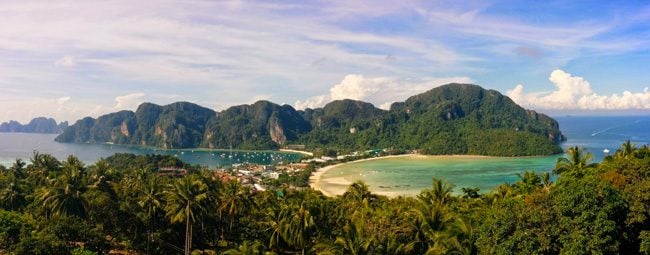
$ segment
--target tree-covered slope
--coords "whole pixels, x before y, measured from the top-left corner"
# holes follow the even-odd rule
[[[311,128],[310,124],[292,107],[288,105],[281,106],[267,101],[259,101],[251,105],[243,105],[231,107],[219,113],[217,117],[210,120],[207,124],[207,130],[204,138],[204,146],[210,148],[230,148],[253,149],[275,149],[286,144],[289,141],[295,141],[299,135],[309,132]]]
[[[406,102],[393,104],[389,113],[383,120],[390,123],[396,123],[398,130],[394,132],[377,132],[388,135],[385,140],[399,141],[398,146],[413,149],[419,149],[428,154],[470,154],[514,156],[519,155],[537,155],[560,151],[556,144],[564,139],[559,129],[557,122],[549,117],[523,108],[514,103],[511,99],[493,90],[486,90],[476,85],[462,84],[453,84],[433,89],[425,93],[409,98]]]
[[[145,103],[139,106],[135,113],[131,111],[122,111],[101,116],[96,119],[88,117],[78,121],[55,139],[60,142],[91,143],[101,143],[134,144],[146,146],[155,146],[165,148],[181,148],[200,147],[205,129],[205,125],[210,119],[215,117],[215,111],[187,102],[179,102],[168,105],[162,106],[149,103]]]
[[[389,111],[378,109],[369,103],[352,100],[336,100],[321,108],[298,111],[287,105],[279,105],[266,101],[260,101],[250,105],[234,106],[218,113],[190,103],[179,103],[163,106],[146,103],[141,105],[136,112],[121,112],[102,116],[95,120],[84,119],[69,128],[56,140],[64,142],[107,142],[156,146],[166,148],[188,148],[193,147],[255,149],[275,149],[291,144],[303,144],[309,149],[328,148],[346,151],[386,148],[405,150],[416,150],[428,154],[472,154],[510,156],[555,154],[561,151],[557,144],[564,139],[555,120],[547,116],[520,107],[507,97],[494,90],[486,90],[476,85],[464,84],[449,84],[412,97],[405,101],[393,104]]]

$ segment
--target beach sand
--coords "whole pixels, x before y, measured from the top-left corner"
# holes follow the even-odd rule
[[[279,151],[286,152],[297,153],[309,156],[313,156],[313,153],[311,152],[303,151],[299,150],[283,149],[279,149]]]
[[[404,157],[416,159],[431,158],[440,159],[463,158],[467,159],[484,158],[491,158],[490,156],[472,155],[432,155],[410,154],[404,154],[402,155],[393,155],[363,159],[349,162],[326,166],[314,171],[310,177],[309,182],[312,189],[320,191],[325,195],[331,197],[342,195],[352,183],[352,182],[342,177],[327,178],[323,178],[323,174],[332,169],[342,165],[366,161],[400,157]],[[387,191],[373,191],[374,194],[384,195],[390,197],[405,196],[414,195],[412,194],[403,192]]]

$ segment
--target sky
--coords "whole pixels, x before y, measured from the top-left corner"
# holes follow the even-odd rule
[[[650,4],[646,1],[262,1],[48,1],[4,0],[0,5],[0,121],[17,120],[24,123],[34,117],[43,116],[71,122],[86,116],[94,117],[119,110],[135,110],[141,102],[166,104],[178,101],[189,101],[217,110],[262,100],[291,105],[298,109],[319,107],[333,100],[348,98],[370,102],[381,108],[388,108],[391,103],[451,82],[471,83],[503,93],[524,107],[551,114],[650,114]]]

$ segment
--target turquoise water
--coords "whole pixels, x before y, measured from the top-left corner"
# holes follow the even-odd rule
[[[456,186],[455,192],[459,192],[461,187],[477,187],[485,192],[502,183],[514,183],[518,178],[516,174],[525,171],[550,172],[560,155],[543,157],[503,158],[466,158],[462,157],[450,158],[422,157],[389,158],[345,164],[332,169],[323,174],[320,183],[324,190],[334,194],[339,194],[351,183],[358,180],[362,180],[367,183],[372,191],[392,195],[412,195],[417,194],[423,189],[431,187],[432,177],[443,178]],[[576,145],[585,148],[594,155],[596,161],[600,161],[606,155],[603,151],[607,148],[612,154],[625,140],[630,140],[638,145],[650,144],[650,116],[582,117],[563,116],[554,118],[560,123],[560,128],[567,137],[567,141],[562,144],[563,148]]]
[[[207,150],[193,150],[189,149],[181,150],[164,150],[153,148],[146,148],[135,146],[112,145],[106,144],[78,144],[58,143],[54,141],[56,135],[48,134],[7,133],[0,133],[0,164],[8,166],[18,158],[25,160],[29,160],[32,155],[34,150],[44,153],[51,154],[61,160],[65,159],[69,155],[75,155],[87,164],[91,164],[102,158],[110,156],[116,153],[132,153],[137,155],[154,154],[170,155],[175,156],[189,163],[212,167],[225,166],[240,163],[244,163],[271,164],[283,162],[295,162],[300,160],[301,155],[296,153],[290,153],[271,151]]]
[[[441,178],[453,184],[457,187],[456,191],[460,191],[460,187],[477,187],[484,191],[490,190],[498,184],[516,181],[516,174],[525,170],[539,172],[543,172],[553,165],[558,156],[544,157],[510,158],[423,157],[414,156],[371,160],[342,165],[325,172],[322,176],[323,186],[332,193],[338,194],[352,182],[362,180],[367,183],[372,191],[386,194],[403,195],[416,195],[423,189],[431,187],[433,177]]]

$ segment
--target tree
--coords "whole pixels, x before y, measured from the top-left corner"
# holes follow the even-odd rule
[[[442,204],[436,203],[432,203],[420,202],[420,206],[412,211],[416,216],[417,221],[414,223],[417,230],[416,234],[416,238],[421,244],[425,244],[426,248],[426,254],[432,254],[436,252],[443,252],[446,250],[444,242],[449,238],[448,232],[450,229],[454,221],[454,217],[444,209]]]
[[[463,198],[477,198],[481,197],[480,190],[480,188],[476,187],[464,187],[460,190],[464,193]]]
[[[12,175],[10,175],[5,184],[4,182],[3,185],[4,186],[0,191],[0,207],[9,210],[17,210],[24,207],[27,203],[26,196],[23,185],[20,179]]]
[[[200,214],[204,213],[206,207],[205,202],[208,197],[207,185],[193,175],[189,175],[175,181],[174,183],[170,185],[169,190],[165,191],[165,195],[167,203],[165,207],[166,214],[172,223],[185,222],[186,226],[184,251],[186,255],[190,254],[192,242],[192,225],[196,220]]]
[[[514,185],[515,189],[521,194],[529,194],[538,189],[542,187],[542,178],[533,171],[525,171],[523,174],[517,173],[519,179]]]
[[[84,219],[86,215],[86,201],[83,195],[87,188],[83,178],[84,169],[83,164],[75,156],[70,156],[64,165],[62,174],[52,181],[51,179],[49,184],[39,189],[36,194],[36,201],[44,207],[47,211],[53,215],[74,215]]]
[[[564,157],[558,158],[555,167],[553,171],[554,174],[565,175],[577,178],[580,178],[587,174],[588,171],[593,169],[598,165],[591,162],[593,160],[593,156],[590,152],[585,152],[584,148],[580,148],[577,146],[567,148],[568,158]]]
[[[593,178],[581,178],[583,179],[562,180],[551,193],[552,208],[558,217],[556,225],[559,229],[558,241],[562,246],[563,253],[570,254],[583,254],[598,253],[613,254],[619,251],[623,237],[623,228],[628,208],[627,204],[618,191],[604,181]]]
[[[8,169],[10,174],[11,174],[15,177],[21,179],[25,177],[25,167],[26,163],[20,159],[16,159],[15,161],[9,169]]]
[[[243,188],[238,181],[228,181],[225,185],[220,195],[220,204],[217,210],[220,216],[227,215],[229,223],[229,229],[232,230],[233,225],[238,215],[239,215],[243,212],[247,211],[252,202],[249,195],[249,190]]]
[[[290,217],[284,221],[286,225],[283,232],[283,236],[287,243],[301,250],[303,255],[305,253],[305,249],[310,243],[312,234],[315,228],[315,221],[310,212],[303,201],[298,207],[294,206],[287,208],[292,211],[290,214],[283,214]]]
[[[287,206],[283,204],[281,205],[275,205],[271,204],[266,210],[265,219],[266,217],[265,224],[269,233],[269,248],[279,248],[285,243],[283,235],[284,235],[286,226],[286,220],[289,216],[290,211],[285,209]]]
[[[350,219],[343,228],[342,235],[337,237],[331,249],[338,254],[346,254],[359,255],[372,254],[372,246],[376,239],[373,233],[369,232],[366,226],[365,219],[355,214]]]
[[[369,191],[368,187],[363,181],[357,181],[350,185],[350,186],[347,190],[342,196],[344,201],[352,203],[358,205],[368,206],[377,199],[377,196],[373,194]]]
[[[236,248],[230,249],[223,253],[225,255],[263,255],[264,253],[262,244],[256,241],[252,243],[246,240],[243,243]]]
[[[626,140],[619,148],[616,152],[616,156],[621,157],[627,159],[634,157],[637,151],[636,144],[632,144],[630,140]]]
[[[95,165],[91,167],[90,174],[90,180],[92,183],[92,187],[111,194],[112,196],[113,191],[111,187],[116,178],[116,174],[115,171],[105,159],[100,159]]]
[[[548,192],[550,191],[550,188],[553,183],[550,178],[550,176],[549,172],[544,172],[542,175],[542,184],[545,191]]]
[[[150,254],[151,250],[151,242],[153,238],[153,234],[155,226],[156,219],[158,215],[164,208],[163,194],[159,181],[156,177],[153,177],[148,180],[147,184],[141,194],[139,198],[138,205],[145,211],[146,219],[149,225],[149,234],[147,238],[147,254]]]
[[[443,206],[448,204],[452,199],[452,193],[454,186],[445,181],[441,179],[433,178],[432,185],[432,189],[426,189],[421,192],[417,197],[417,198],[424,203],[441,205]]]

